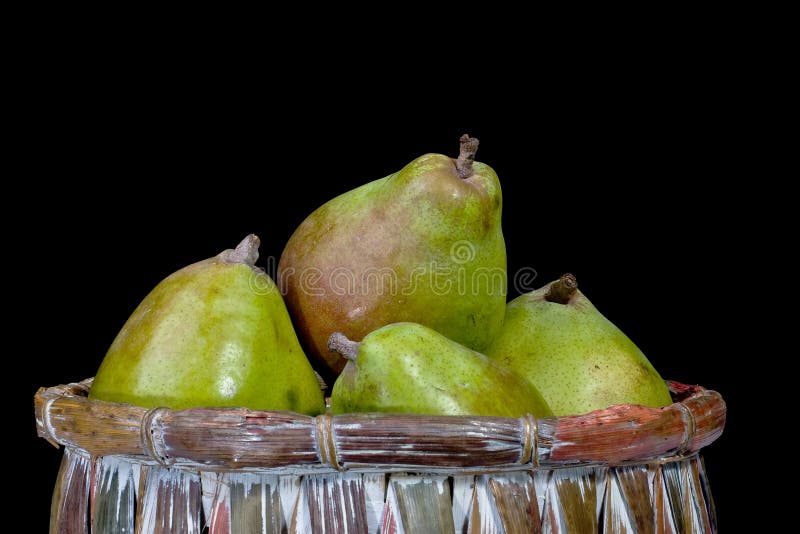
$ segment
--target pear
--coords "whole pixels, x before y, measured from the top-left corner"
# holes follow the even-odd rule
[[[672,402],[666,384],[639,348],[618,328],[598,311],[577,287],[577,280],[573,275],[567,274],[539,289],[520,296],[508,304],[504,324],[500,333],[487,350],[486,355],[527,379],[536,386],[557,416],[580,414],[618,404],[636,404],[654,407],[664,406]]]
[[[214,257],[188,266],[172,274],[157,285],[137,307],[113,342],[98,370],[89,397],[101,400],[130,403],[145,407],[166,407],[171,408],[236,406],[267,410],[287,410],[314,415],[325,411],[324,399],[315,374],[298,341],[281,295],[274,283],[255,263],[258,257],[259,238],[251,233],[233,250],[227,250]]]
[[[439,154],[426,154],[414,160],[399,171],[338,196],[317,209],[302,222],[288,241],[279,263],[279,279],[290,313],[309,356],[323,362],[333,376],[343,369],[346,360],[326,347],[329,336],[336,330],[357,341],[379,327],[396,322],[419,322],[476,351],[485,348],[502,325],[506,296],[506,250],[501,228],[501,190],[496,173],[487,165],[473,161],[479,140],[463,135],[458,159]]]
[[[334,333],[329,340],[330,348],[349,360],[334,384],[331,399],[331,413],[372,412],[410,413],[436,415],[486,415],[518,417],[528,413],[538,417],[548,417],[553,413],[534,386],[483,355],[465,347],[420,324],[410,323],[394,323],[380,328],[370,333],[359,343],[350,340],[341,333]]]

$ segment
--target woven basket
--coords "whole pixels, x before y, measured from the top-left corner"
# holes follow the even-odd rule
[[[675,403],[660,409],[625,404],[577,416],[535,419],[529,415],[521,418],[363,414],[307,416],[289,412],[198,408],[182,410],[152,409],[87,399],[91,381],[40,389],[34,399],[39,436],[66,448],[54,494],[51,515],[51,533],[273,533],[391,533],[654,532],[716,532],[716,519],[700,451],[723,433],[726,409],[721,395],[701,387],[668,382]]]

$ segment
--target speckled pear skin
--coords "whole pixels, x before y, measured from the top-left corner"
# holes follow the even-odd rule
[[[146,407],[166,407],[174,409],[193,407],[242,407],[265,410],[287,410],[313,415],[325,412],[324,400],[316,377],[300,346],[281,296],[273,281],[261,270],[253,266],[257,257],[258,237],[251,235],[235,251],[228,250],[215,257],[188,266],[167,277],[150,292],[132,314],[110,347],[99,369],[90,392],[90,398],[108,401],[124,402]],[[237,255],[249,239],[250,257],[243,259]]]
[[[525,380],[492,361],[484,355],[463,346],[422,325],[411,323],[395,323],[383,327],[367,335],[358,346],[356,361],[349,361],[335,383],[331,394],[331,411],[335,414],[358,412],[408,413],[434,415],[486,415],[516,417],[529,413],[538,417],[551,416],[552,412],[537,390]]]
[[[471,176],[461,178],[454,159],[440,154],[426,154],[412,161],[400,171],[340,195],[317,209],[298,227],[286,245],[279,263],[279,275],[288,307],[308,355],[322,363],[334,376],[344,368],[345,360],[327,349],[328,337],[337,330],[356,341],[385,324],[410,321],[423,324],[472,349],[483,350],[500,329],[504,315],[507,289],[506,252],[501,226],[502,197],[498,177],[490,166],[474,161]]]
[[[486,351],[487,355],[527,379],[536,386],[557,416],[580,414],[618,404],[637,404],[654,407],[671,404],[671,397],[664,381],[639,348],[618,328],[598,311],[580,290],[576,290],[566,304],[546,300],[547,291],[554,282],[519,297],[508,303],[504,325],[499,335]]]

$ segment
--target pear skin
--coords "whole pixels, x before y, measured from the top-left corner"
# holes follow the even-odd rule
[[[542,288],[520,296],[508,304],[503,328],[486,352],[488,356],[525,378],[535,385],[557,416],[580,414],[618,404],[636,404],[655,407],[671,404],[672,400],[665,382],[639,348],[618,328],[598,311],[577,287],[577,281],[570,273]]]
[[[525,380],[479,353],[461,345],[424,326],[413,323],[394,323],[369,333],[359,344],[350,340],[338,332],[330,337],[330,347],[350,360],[334,384],[331,399],[331,412],[335,414],[358,412],[412,413],[434,415],[488,415],[510,417],[519,417],[528,413],[538,417],[552,416],[552,412],[537,390]]]
[[[217,256],[188,266],[167,277],[150,292],[132,314],[110,347],[97,373],[90,392],[91,399],[129,403],[145,407],[166,407],[176,409],[192,407],[227,407],[234,406],[265,410],[287,410],[314,415],[325,411],[324,400],[316,377],[300,346],[279,291],[271,279],[254,265],[258,255],[259,239],[251,234],[234,250],[226,250]]]
[[[398,172],[338,196],[310,214],[289,239],[279,263],[279,281],[298,332],[309,356],[323,363],[334,376],[343,369],[346,360],[327,348],[328,337],[337,330],[358,341],[378,327],[397,322],[419,322],[476,351],[485,348],[502,325],[507,290],[506,253],[501,226],[501,189],[496,173],[487,165],[473,161],[478,140],[463,135],[458,160],[439,154],[426,154],[412,161]]]

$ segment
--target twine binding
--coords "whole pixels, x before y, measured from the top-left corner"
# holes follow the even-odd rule
[[[59,397],[50,397],[44,403],[42,409],[42,417],[43,429],[45,433],[45,439],[50,443],[57,448],[60,446],[67,446],[67,443],[57,438],[55,430],[52,424],[51,415],[51,409],[52,405]]]
[[[682,401],[678,403],[674,403],[678,406],[682,413],[682,417],[685,424],[683,437],[681,442],[675,454],[683,455],[690,450],[696,433],[696,419],[690,408],[686,406]]]
[[[523,448],[519,463],[524,464],[531,462],[534,467],[538,467],[538,442],[539,438],[538,433],[538,420],[529,413],[522,417],[523,427]]]
[[[317,445],[321,461],[330,465],[338,471],[344,470],[339,463],[336,450],[333,427],[333,416],[326,414],[315,417]]]
[[[163,466],[167,467],[174,462],[165,454],[159,452],[159,448],[163,450],[163,446],[159,447],[155,437],[155,426],[158,422],[160,418],[169,409],[160,407],[150,409],[146,412],[142,420],[140,431],[143,449],[147,454]]]

